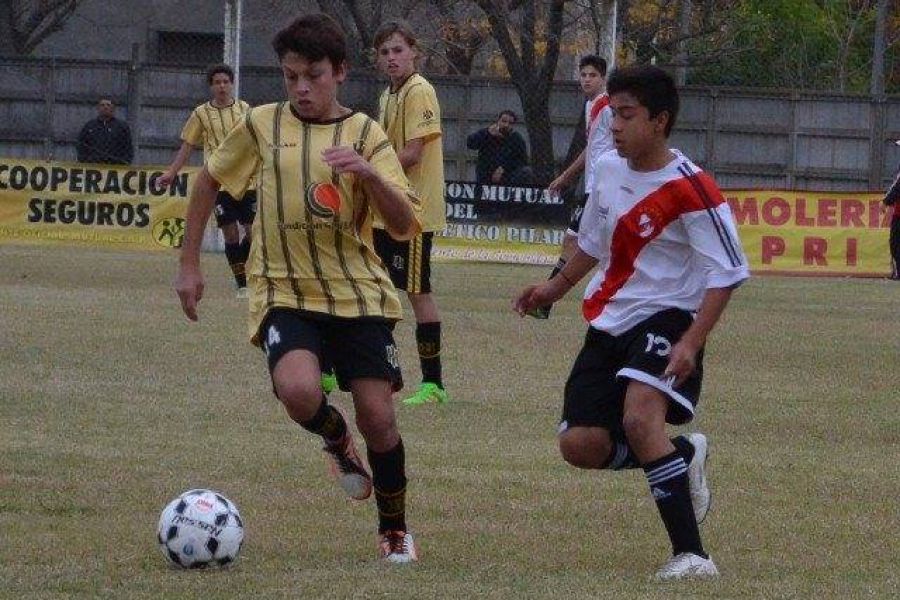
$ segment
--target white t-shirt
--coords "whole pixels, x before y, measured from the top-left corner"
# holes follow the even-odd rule
[[[608,94],[602,93],[592,100],[588,100],[585,104],[585,113],[586,135],[587,140],[585,154],[585,193],[589,194],[593,188],[594,180],[594,166],[601,155],[614,148],[614,143],[610,128],[612,123],[612,110],[609,104],[610,100]]]
[[[598,267],[584,293],[583,314],[592,327],[617,336],[652,315],[669,308],[697,311],[706,289],[728,287],[741,283],[749,277],[749,270],[730,208],[713,180],[677,150],[672,150],[676,158],[657,172],[638,172],[629,168],[626,160],[614,152],[604,153],[595,166],[598,180],[588,199],[580,224],[578,242],[580,249],[598,260]]]

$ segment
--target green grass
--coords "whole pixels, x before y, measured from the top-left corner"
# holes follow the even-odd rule
[[[724,577],[715,582],[656,585],[650,577],[668,554],[667,541],[641,473],[583,472],[565,465],[554,447],[562,386],[585,329],[575,297],[562,302],[548,321],[521,320],[509,310],[510,297],[525,283],[545,277],[546,268],[476,264],[438,264],[435,276],[445,333],[444,368],[452,402],[444,406],[397,407],[407,449],[410,521],[422,549],[422,562],[411,569],[385,566],[374,559],[374,505],[347,502],[327,476],[317,441],[290,422],[271,393],[262,354],[246,342],[245,308],[231,294],[224,257],[203,256],[209,282],[199,324],[187,323],[170,288],[175,255],[32,246],[1,246],[0,256],[0,598],[64,597],[555,598],[740,598],[889,598],[898,595],[897,557],[900,436],[897,375],[900,352],[899,285],[887,281],[757,277],[738,291],[708,350],[703,398],[695,426],[710,435],[713,509],[701,532]],[[221,489],[239,505],[247,527],[240,566],[223,572],[179,572],[168,569],[155,544],[157,514],[171,498],[191,486]],[[396,332],[408,384],[418,383],[412,325],[403,321]]]

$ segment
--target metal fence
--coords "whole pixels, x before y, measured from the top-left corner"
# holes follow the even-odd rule
[[[682,90],[682,111],[671,142],[716,176],[722,187],[757,187],[822,190],[882,190],[893,176],[900,153],[891,142],[900,136],[900,99],[832,94],[687,87]],[[0,156],[65,160],[75,160],[75,142],[81,126],[94,116],[98,97],[108,96],[117,104],[117,116],[129,124],[133,134],[136,163],[167,165],[178,145],[181,127],[193,107],[209,98],[202,67],[152,64],[138,61],[136,52],[133,61],[72,60],[21,58],[0,60]],[[519,97],[513,85],[501,79],[432,77],[443,111],[445,166],[448,179],[474,179],[475,154],[465,148],[466,135],[495,121],[499,110],[507,107],[522,115]],[[554,160],[562,162],[577,126],[582,107],[581,95],[575,82],[559,82],[551,94],[550,107]],[[278,68],[244,67],[240,73],[241,97],[254,105],[283,99],[284,95]],[[385,82],[371,73],[355,73],[346,82],[341,94],[343,103],[369,112]],[[516,127],[527,138],[523,123]],[[195,164],[202,156],[198,151],[193,158]]]

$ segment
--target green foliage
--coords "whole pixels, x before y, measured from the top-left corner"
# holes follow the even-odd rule
[[[718,43],[718,52],[710,61],[692,64],[687,82],[697,84],[867,92],[869,87],[875,14],[874,2],[870,0],[853,2],[846,0],[741,0],[733,3],[720,17],[719,26],[714,35],[703,35],[693,38],[690,43],[691,56],[709,54],[709,43]]]

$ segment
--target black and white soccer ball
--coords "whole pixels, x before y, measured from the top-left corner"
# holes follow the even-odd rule
[[[237,559],[242,545],[244,532],[242,519],[236,505],[222,494],[215,491],[204,489],[193,489],[185,492],[170,502],[162,511],[158,527],[158,541],[162,553],[172,566],[188,569],[230,565]]]

